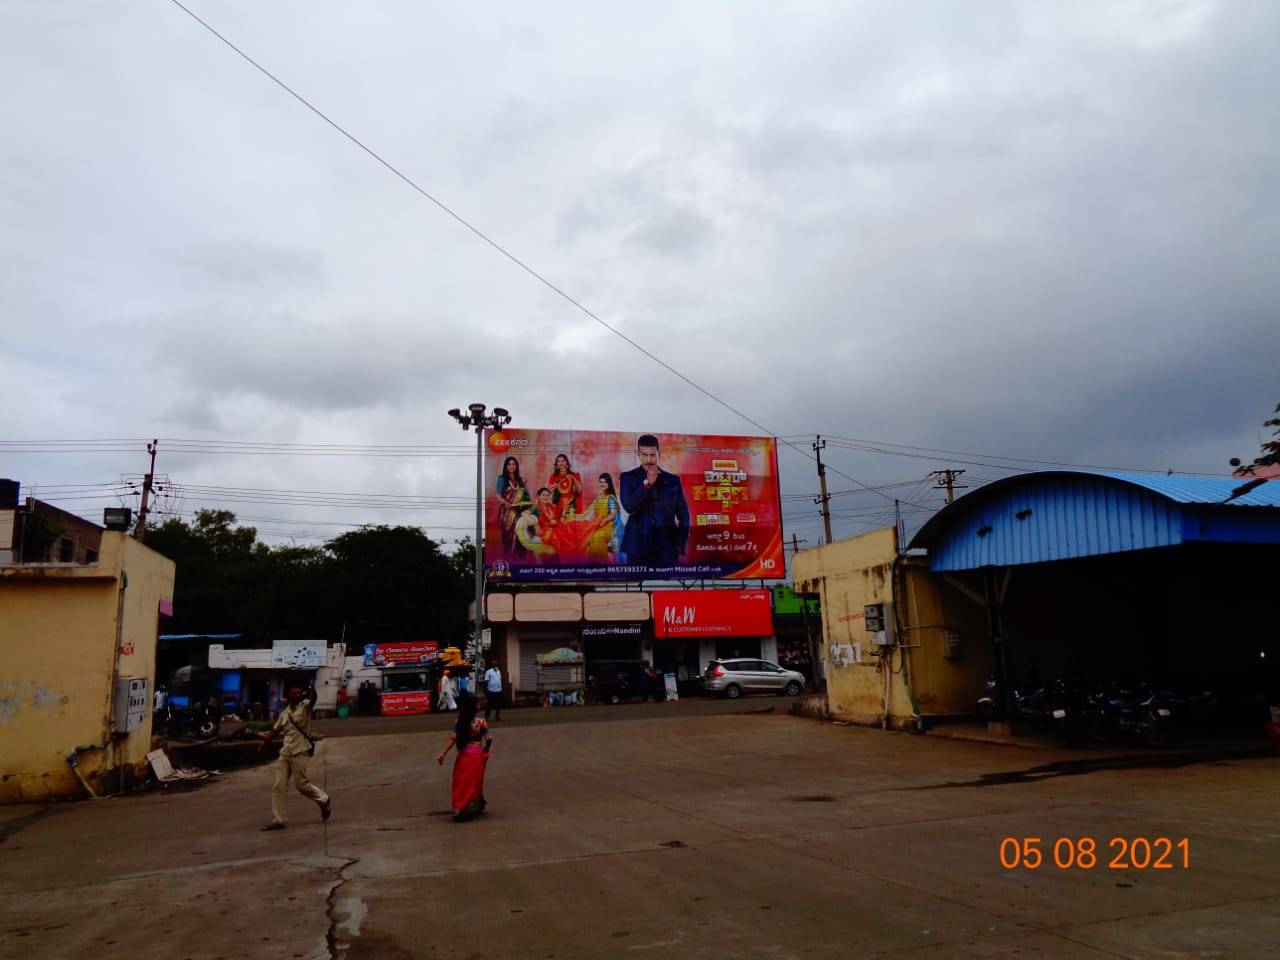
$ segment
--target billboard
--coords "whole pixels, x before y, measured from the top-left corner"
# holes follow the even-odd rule
[[[769,636],[774,633],[770,590],[751,590],[686,590],[654,591],[652,595],[654,630],[655,637],[750,636]]]
[[[486,435],[485,562],[487,576],[518,581],[684,579],[776,579],[785,576],[779,501],[776,441],[771,437],[507,429]]]
[[[367,644],[364,648],[364,666],[385,667],[423,665],[433,663],[439,658],[439,644],[435,641],[421,641],[423,642],[403,643]]]

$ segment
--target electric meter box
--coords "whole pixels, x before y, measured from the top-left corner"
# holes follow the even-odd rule
[[[881,647],[891,647],[895,645],[893,619],[891,605],[884,603],[877,603],[864,605],[864,618],[867,631],[871,634],[871,641],[874,646]]]
[[[114,726],[117,733],[130,733],[142,727],[149,705],[148,678],[119,677],[116,681]]]

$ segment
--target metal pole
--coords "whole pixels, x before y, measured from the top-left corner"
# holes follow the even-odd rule
[[[483,531],[484,511],[483,488],[483,435],[484,425],[481,423],[476,426],[477,444],[476,487],[475,585],[474,633],[472,659],[478,656],[482,646],[482,632],[484,615],[483,604],[483,578],[484,574],[483,555]]]

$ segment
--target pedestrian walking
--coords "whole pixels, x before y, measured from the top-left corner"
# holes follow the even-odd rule
[[[453,689],[453,685],[448,669],[442,673],[438,686],[437,695],[437,711],[448,712],[458,709]]]
[[[314,801],[319,807],[322,820],[327,821],[332,813],[329,795],[308,780],[307,771],[308,761],[314,754],[316,741],[310,735],[311,715],[318,695],[313,686],[304,691],[297,685],[288,688],[285,707],[281,710],[272,730],[263,735],[260,752],[273,740],[282,737],[283,741],[278,758],[274,765],[274,779],[272,793],[272,821],[261,829],[269,831],[286,829],[286,800],[289,781],[292,779],[299,793]]]
[[[450,748],[456,748],[451,787],[451,812],[456,823],[469,820],[483,813],[487,804],[484,795],[484,778],[492,741],[486,721],[477,715],[477,703],[475,697],[467,691],[458,696],[458,717],[448,743],[438,756],[438,764],[443,765]]]
[[[501,720],[500,712],[502,707],[503,687],[503,681],[500,664],[495,660],[484,673],[483,678],[486,692],[485,715],[486,721],[493,714],[495,720]]]

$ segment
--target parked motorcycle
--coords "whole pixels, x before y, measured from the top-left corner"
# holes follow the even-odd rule
[[[1166,692],[1152,692],[1145,683],[1128,686],[1114,683],[1099,687],[1090,699],[1088,707],[1091,717],[1099,719],[1103,729],[1109,729],[1114,736],[1136,739],[1151,747],[1160,747],[1167,744],[1172,726],[1176,699],[1173,694]]]

